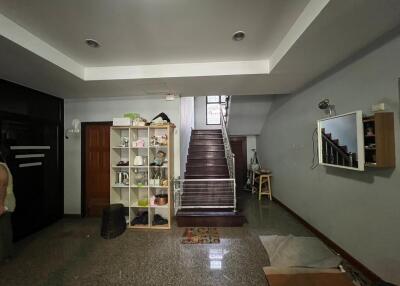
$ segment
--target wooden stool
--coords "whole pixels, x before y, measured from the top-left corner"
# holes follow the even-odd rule
[[[265,195],[269,196],[269,198],[272,202],[272,196],[271,179],[272,175],[268,174],[261,174],[259,178],[259,200],[261,200],[261,196],[264,195]]]

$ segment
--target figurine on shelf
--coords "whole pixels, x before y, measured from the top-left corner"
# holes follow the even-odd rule
[[[134,141],[132,143],[132,147],[137,147],[141,148],[145,147],[145,141],[142,139],[138,139],[140,140]]]
[[[166,187],[168,187],[168,180],[166,179],[162,179],[161,182],[161,186]]]
[[[167,145],[168,140],[167,139],[167,135],[165,134],[166,135],[162,135],[159,140],[158,139],[160,145]]]
[[[158,141],[156,136],[152,136],[151,139],[151,146],[157,146],[158,145]]]
[[[166,159],[166,153],[160,150],[159,150],[156,155],[156,157],[152,163],[151,162],[151,166],[162,166],[164,163]]]
[[[127,137],[121,137],[121,140],[120,147],[129,147],[129,141]]]
[[[371,127],[367,127],[366,130],[366,136],[374,136],[374,129]]]

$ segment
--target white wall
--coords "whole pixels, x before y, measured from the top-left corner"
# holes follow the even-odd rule
[[[400,164],[399,112],[400,38],[398,37],[302,92],[291,96],[277,97],[266,120],[257,144],[262,163],[273,171],[274,177],[272,185],[275,196],[304,219],[381,277],[397,284],[400,283]],[[338,114],[359,110],[369,113],[372,104],[384,102],[389,111],[395,111],[395,132],[397,167],[393,169],[376,170],[371,168],[363,172],[321,166],[311,171],[310,166],[313,155],[311,138],[317,119],[325,116],[317,107],[318,102],[326,97],[335,105]]]
[[[181,97],[181,113],[180,136],[180,173],[181,177],[183,179],[186,166],[188,151],[192,129],[194,128],[194,97]]]
[[[220,129],[222,125],[207,125],[206,122],[206,96],[196,96],[194,100],[194,105],[195,111],[194,109],[195,117],[195,129]]]
[[[65,127],[68,128],[74,118],[78,118],[81,122],[112,121],[112,117],[121,117],[124,113],[131,112],[136,112],[148,120],[154,118],[158,113],[163,112],[167,114],[172,122],[176,125],[174,141],[175,151],[174,157],[175,163],[174,172],[177,177],[180,173],[180,165],[179,161],[180,153],[180,138],[179,134],[180,126],[180,98],[173,101],[166,101],[160,97],[148,97],[113,98],[65,100],[64,109]],[[69,214],[80,214],[81,210],[81,136],[71,136],[70,140],[65,140],[64,155],[64,213]]]
[[[250,162],[251,159],[254,153],[253,154],[252,149],[257,149],[257,136],[246,136],[246,140],[247,144],[246,148],[247,150],[247,166],[249,166]]]

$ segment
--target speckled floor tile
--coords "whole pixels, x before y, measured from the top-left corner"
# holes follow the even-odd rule
[[[190,245],[179,243],[185,229],[174,225],[172,231],[128,230],[117,239],[105,240],[99,236],[100,219],[65,219],[17,243],[15,257],[9,261],[0,265],[0,285],[47,285],[51,286],[68,285],[188,285],[268,285],[261,267],[269,265],[268,256],[257,236],[276,234],[312,235],[298,221],[276,204],[264,200],[260,203],[255,196],[240,193],[240,204],[249,222],[242,228],[218,228],[221,240],[220,244]]]

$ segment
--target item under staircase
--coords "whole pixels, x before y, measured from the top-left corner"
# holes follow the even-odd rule
[[[176,216],[178,226],[182,227],[195,226],[242,226],[245,221],[244,216],[238,213],[236,209],[236,190],[234,174],[234,156],[231,151],[224,124],[222,129],[215,130],[192,130],[191,139],[189,147],[186,167],[185,178],[177,181],[177,185],[175,190]]]

